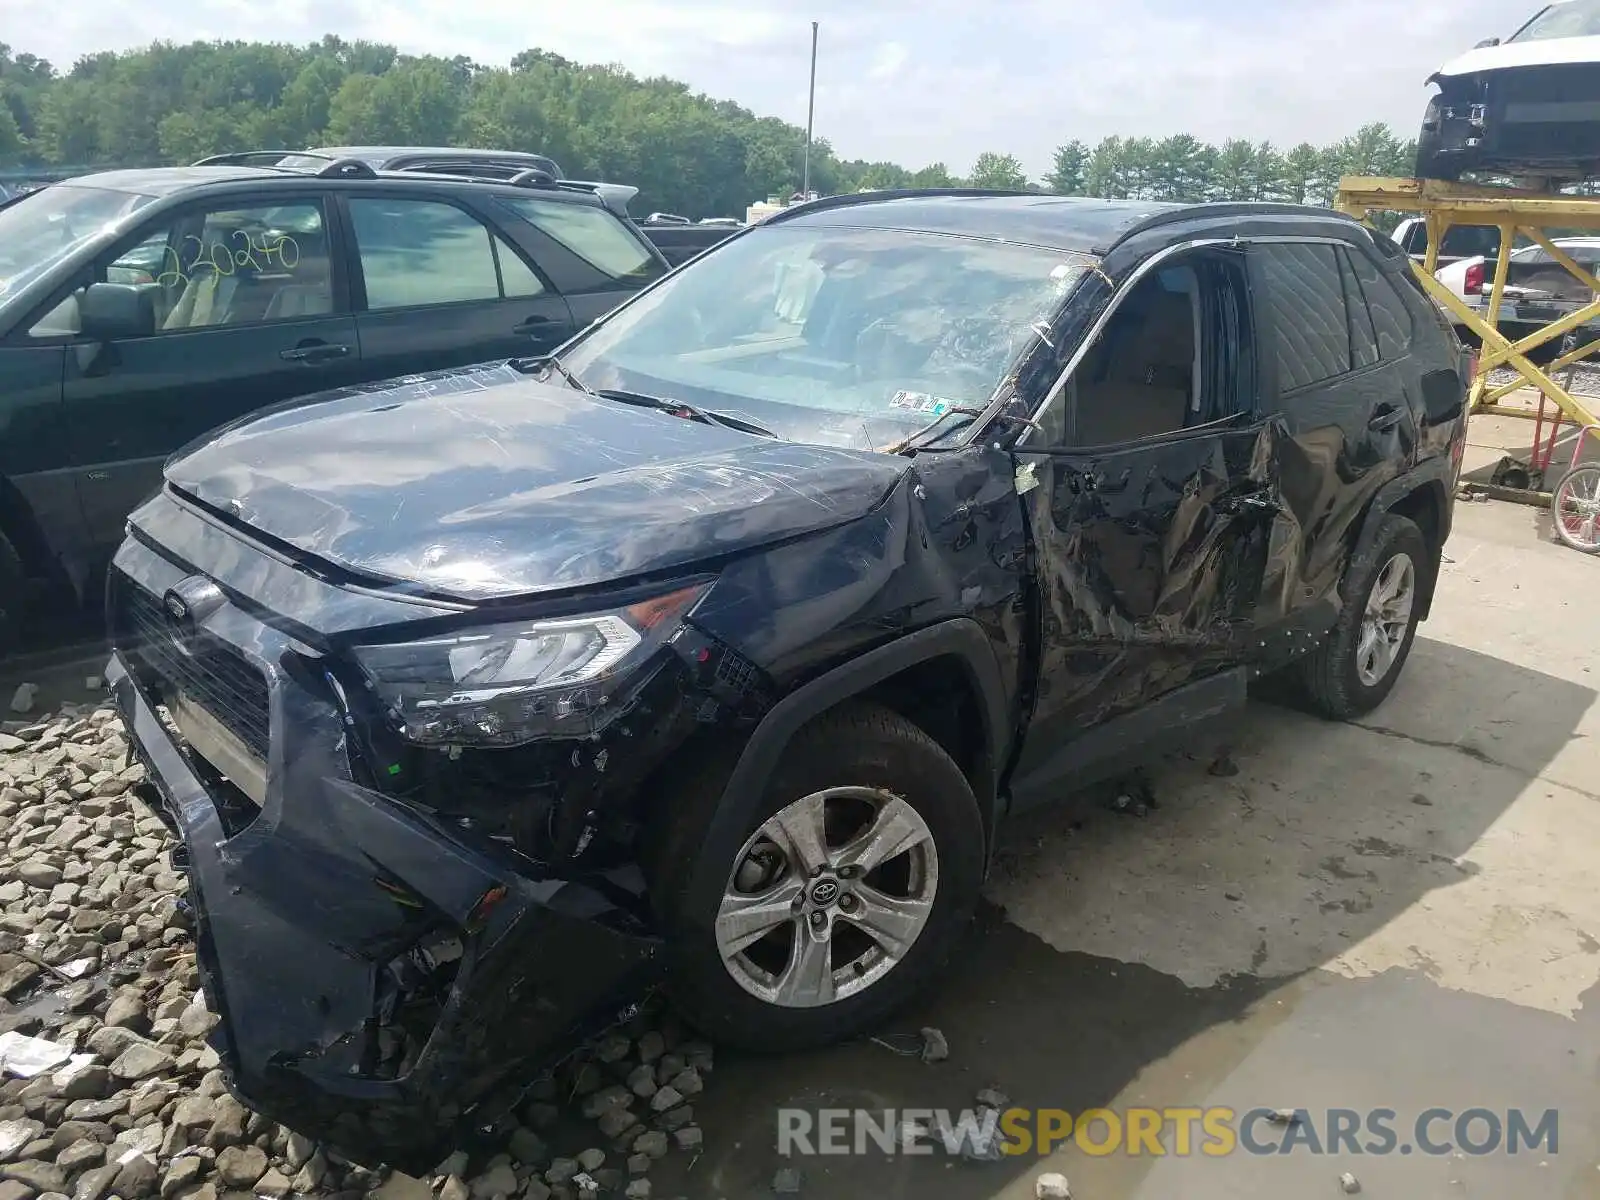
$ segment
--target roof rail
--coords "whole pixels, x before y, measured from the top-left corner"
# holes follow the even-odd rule
[[[524,187],[553,188],[557,185],[557,180],[548,172],[538,168],[530,168],[518,172],[505,181],[514,186]]]
[[[342,178],[377,179],[377,173],[368,163],[361,159],[353,157],[346,157],[330,161],[316,172],[318,178]]]
[[[261,149],[212,155],[193,162],[190,166],[220,166],[224,165],[245,166],[275,166],[280,159],[295,154],[304,154],[304,152],[284,149]],[[315,155],[311,157],[324,158],[328,156]],[[269,161],[251,161],[260,159]]]

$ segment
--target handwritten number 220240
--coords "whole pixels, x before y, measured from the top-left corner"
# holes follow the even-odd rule
[[[261,272],[280,270],[292,271],[300,262],[300,247],[290,235],[280,234],[253,239],[246,231],[236,229],[231,236],[232,246],[217,241],[208,245],[195,235],[186,235],[178,248],[168,245],[163,254],[163,269],[154,282],[164,287],[185,285],[198,268],[208,267],[218,275],[231,276],[241,269],[250,269]],[[193,258],[187,256],[191,242],[194,248]]]

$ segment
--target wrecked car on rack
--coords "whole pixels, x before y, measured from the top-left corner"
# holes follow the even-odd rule
[[[1462,449],[1466,356],[1390,241],[1337,214],[1273,205],[1185,206],[962,191],[852,195],[796,207],[732,237],[547,356],[322,394],[239,421],[170,461],[163,490],[134,512],[108,582],[113,687],[157,804],[182,836],[204,984],[230,1084],[247,1103],[359,1160],[429,1170],[463,1129],[491,1127],[509,1096],[658,981],[713,1041],[767,1050],[819,1045],[866,1030],[932,982],[968,924],[1002,819],[1110,770],[1163,733],[1240,704],[1253,677],[1284,670],[1329,717],[1366,712],[1392,688],[1431,599]]]

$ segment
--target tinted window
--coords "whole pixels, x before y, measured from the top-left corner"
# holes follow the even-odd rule
[[[1270,244],[1257,246],[1260,270],[1269,288],[1269,302],[1264,318],[1274,331],[1280,390],[1285,392],[1328,379],[1351,370],[1351,340],[1339,267],[1333,246],[1308,244]]]
[[[1352,266],[1373,323],[1380,357],[1384,359],[1398,358],[1408,352],[1413,334],[1411,312],[1393,286],[1364,254],[1350,251],[1346,259]]]
[[[653,278],[662,271],[660,265],[643,242],[608,210],[584,205],[529,199],[503,199],[499,202],[609,278],[637,283]]]
[[[368,309],[376,310],[535,295],[544,287],[510,247],[494,238],[486,226],[457,207],[441,202],[399,199],[351,199],[349,207],[366,288]],[[504,290],[501,281],[502,269],[506,273]]]
[[[1355,279],[1348,252],[1342,249],[1338,252],[1352,343],[1352,365],[1357,369],[1375,363],[1379,357],[1372,319]]]
[[[189,212],[142,235],[137,243],[96,264],[92,280],[148,287],[154,292],[157,330],[171,331],[297,319],[334,311],[328,239],[321,204],[308,202]],[[77,293],[65,298],[30,330],[31,336],[61,336],[78,332]]]

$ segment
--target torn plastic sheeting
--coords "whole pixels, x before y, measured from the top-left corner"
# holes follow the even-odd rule
[[[73,1056],[69,1047],[45,1039],[28,1036],[12,1031],[0,1036],[0,1071],[26,1078],[30,1078],[68,1063]]]

